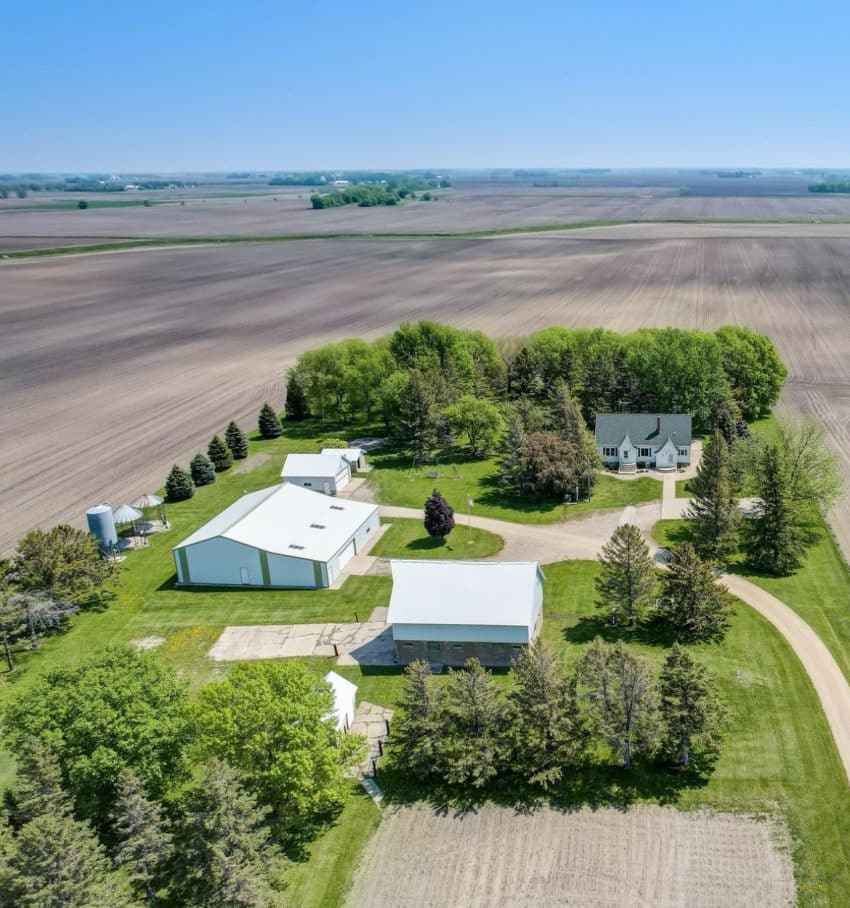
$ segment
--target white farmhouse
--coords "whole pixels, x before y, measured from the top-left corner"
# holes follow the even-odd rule
[[[330,685],[333,693],[334,706],[332,713],[322,718],[334,718],[337,731],[348,732],[354,720],[355,712],[355,704],[357,687],[354,683],[330,670],[324,677],[324,681]]]
[[[671,471],[690,463],[692,438],[692,420],[690,415],[682,414],[618,413],[596,414],[595,435],[597,448],[605,466],[618,468],[620,473],[633,473],[639,468],[653,468],[663,471]]]
[[[362,448],[356,447],[347,447],[345,448],[323,448],[320,454],[325,455],[341,456],[347,462],[352,472],[364,469],[366,463],[365,458],[365,452]]]
[[[183,541],[173,550],[179,584],[279,588],[324,588],[333,583],[354,555],[364,550],[376,536],[379,524],[378,506],[371,504],[346,500],[339,503],[291,484],[283,484],[245,495]]]
[[[432,663],[460,665],[473,655],[484,665],[504,666],[534,639],[539,630],[541,619],[543,573],[536,562],[477,562],[410,560],[392,560],[391,565],[393,584],[387,620],[392,626],[396,660],[403,665],[420,658]]]
[[[284,481],[328,495],[335,495],[347,485],[351,478],[351,469],[347,461],[338,454],[313,454],[291,453],[286,456],[280,476]]]

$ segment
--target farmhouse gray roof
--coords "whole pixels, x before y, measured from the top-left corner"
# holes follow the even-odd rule
[[[676,444],[690,445],[692,438],[692,417],[686,414],[618,413],[601,413],[596,415],[595,432],[597,446],[619,446],[627,435],[634,446],[662,447],[669,437]]]

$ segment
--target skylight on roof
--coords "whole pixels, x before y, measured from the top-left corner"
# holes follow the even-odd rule
[[[304,549],[304,545],[293,544],[289,544],[288,548],[298,550],[302,550]]]
[[[332,509],[342,511],[344,510],[344,507],[337,505],[332,504],[330,507]]]
[[[321,530],[326,528],[325,525],[317,524],[318,523],[313,523],[309,526],[312,528]]]

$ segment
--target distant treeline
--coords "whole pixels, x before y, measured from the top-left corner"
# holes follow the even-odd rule
[[[427,201],[433,199],[430,190],[450,185],[447,180],[438,181],[434,179],[402,178],[396,177],[384,183],[371,184],[363,183],[321,194],[315,194],[310,197],[313,209],[320,209],[355,204],[361,207],[370,207],[384,205],[395,205],[407,198],[415,198],[415,192],[425,190],[421,198]]]
[[[351,185],[366,184],[385,184],[394,189],[406,182],[422,182],[434,184],[420,188],[448,188],[451,184],[447,179],[429,171],[382,172],[378,171],[327,171],[323,172],[287,172],[278,174],[269,181],[270,186],[330,186],[337,180],[347,180]]]
[[[0,176],[0,198],[7,198],[14,193],[19,198],[26,198],[30,192],[70,192],[107,193],[126,192],[128,185],[140,190],[152,190],[172,188],[183,188],[194,184],[171,180],[118,181],[79,177],[67,177],[60,181],[40,181],[28,180],[22,181],[13,177]]]
[[[808,191],[811,193],[850,193],[850,181],[838,182],[828,182],[824,181],[808,185]]]

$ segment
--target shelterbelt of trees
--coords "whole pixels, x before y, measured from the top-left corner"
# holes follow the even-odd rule
[[[777,399],[787,372],[771,340],[744,327],[725,326],[712,333],[672,328],[644,329],[626,335],[602,329],[545,328],[526,339],[493,340],[481,332],[423,321],[415,324],[404,323],[393,333],[371,343],[351,338],[305,352],[288,374],[286,412],[289,420],[314,416],[358,423],[382,420],[390,437],[416,450],[463,442],[479,453],[498,447],[514,423],[521,423],[524,432],[546,430],[553,394],[571,396],[587,426],[592,426],[597,411],[676,412],[692,414],[697,433],[719,428],[728,438],[746,431],[746,422],[767,414]]]
[[[381,205],[395,205],[406,198],[412,197],[417,191],[426,191],[422,198],[432,199],[429,190],[449,187],[448,181],[425,178],[407,178],[397,177],[378,183],[363,183],[325,193],[318,193],[310,196],[313,209],[320,209],[355,204],[361,207],[371,207]]]

